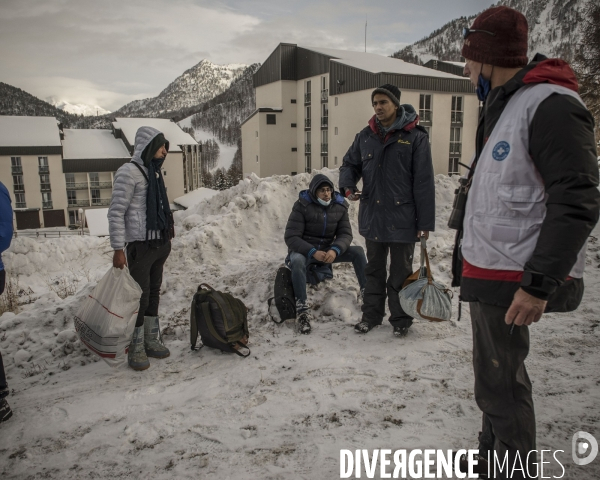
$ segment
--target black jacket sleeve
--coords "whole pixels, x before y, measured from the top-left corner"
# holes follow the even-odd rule
[[[312,245],[303,239],[303,237],[305,230],[305,218],[302,205],[297,201],[294,206],[287,222],[284,237],[285,242],[290,251],[302,254],[307,256],[310,251],[313,247]]]
[[[362,160],[360,150],[360,134],[357,134],[353,143],[344,157],[339,176],[339,187],[341,192],[345,197],[346,190],[349,189],[353,192],[357,190],[356,186],[362,176]]]
[[[353,238],[351,224],[350,224],[348,212],[345,207],[342,207],[345,211],[342,216],[337,225],[335,235],[335,239],[332,246],[337,246],[340,250],[340,254],[342,254],[347,250],[351,243]]]
[[[599,174],[596,149],[594,143],[593,118],[588,110],[576,99],[568,95],[555,94],[543,101],[539,106],[530,125],[530,151],[533,161],[543,180],[547,197],[546,204],[547,210],[536,247],[532,256],[525,266],[525,270],[542,273],[561,283],[565,280],[575,263],[577,256],[598,220],[600,211]],[[547,299],[548,295],[529,287],[524,287],[527,292],[539,298]]]
[[[413,160],[412,164],[413,174],[413,194],[416,207],[417,221],[417,230],[428,231],[435,231],[435,192],[434,173],[428,136],[424,134],[418,136],[418,140],[413,145]]]

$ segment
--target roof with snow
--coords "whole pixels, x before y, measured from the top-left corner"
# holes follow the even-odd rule
[[[0,147],[61,147],[61,142],[58,124],[58,120],[53,117],[23,116],[0,116]]]
[[[192,136],[182,130],[179,125],[168,119],[152,118],[117,118],[113,125],[114,129],[120,129],[128,142],[133,147],[135,140],[135,136],[138,129],[143,126],[149,126],[161,131],[170,144],[169,149],[170,152],[181,152],[179,145],[193,145],[197,143]]]
[[[337,62],[372,73],[392,73],[408,75],[416,75],[454,79],[458,77],[449,73],[438,71],[431,72],[430,69],[398,59],[372,53],[349,51],[316,47],[300,47],[311,51],[332,57]]]
[[[65,160],[72,159],[104,159],[115,158],[122,159],[131,157],[126,147],[121,139],[115,138],[111,130],[91,129],[64,129],[63,152],[63,157]]]

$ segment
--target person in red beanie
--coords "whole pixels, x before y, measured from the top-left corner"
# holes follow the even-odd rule
[[[469,302],[473,334],[473,362],[475,378],[475,398],[484,415],[479,440],[480,455],[489,460],[492,478],[536,478],[540,475],[536,455],[536,427],[531,383],[524,363],[529,351],[529,326],[539,321],[544,312],[565,312],[577,309],[583,294],[583,273],[587,238],[598,220],[600,209],[599,181],[592,117],[579,96],[577,79],[567,63],[538,54],[527,64],[527,19],[516,10],[501,6],[488,9],[478,16],[471,27],[464,29],[462,54],[466,60],[464,72],[471,79],[483,104],[476,133],[476,151],[462,192],[467,194],[462,226],[457,233],[453,259],[453,286],[460,286],[462,300]],[[509,462],[497,471],[505,457]],[[496,466],[494,455],[501,460]]]

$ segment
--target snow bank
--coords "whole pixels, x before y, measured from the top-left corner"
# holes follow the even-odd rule
[[[211,198],[218,193],[218,190],[209,189],[208,188],[201,187],[173,200],[178,205],[183,207],[188,208],[202,201],[203,200]]]

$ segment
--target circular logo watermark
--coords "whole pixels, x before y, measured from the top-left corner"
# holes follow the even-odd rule
[[[511,148],[508,142],[504,141],[499,141],[494,147],[492,153],[494,160],[498,161],[502,161],[506,159],[510,152]]]
[[[594,437],[591,434],[581,431],[574,433],[572,441],[572,454],[574,463],[581,466],[591,464],[598,454],[598,443]]]

